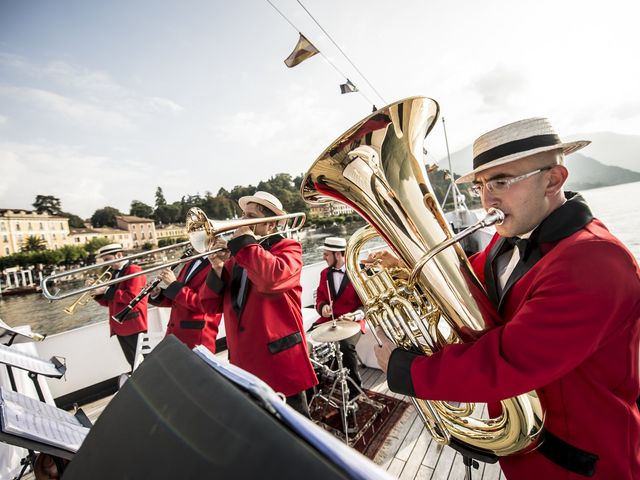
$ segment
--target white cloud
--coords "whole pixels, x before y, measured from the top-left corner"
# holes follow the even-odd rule
[[[0,142],[0,163],[2,167],[0,178],[0,204],[5,208],[30,208],[37,194],[54,196],[60,198],[64,210],[87,218],[97,209],[109,205],[117,208],[127,213],[131,200],[149,201],[153,198],[149,182],[154,176],[153,167],[134,160],[116,163],[114,159],[107,156],[91,153],[80,147],[69,145],[61,145],[48,142],[21,143],[13,142]],[[176,181],[184,181],[187,172],[178,172],[181,177],[173,176]],[[176,171],[167,173],[176,176]]]
[[[0,86],[0,95],[9,96],[16,100],[31,104],[41,109],[63,117],[72,121],[77,125],[86,125],[92,128],[99,127],[106,128],[129,129],[133,127],[132,119],[119,112],[102,108],[97,105],[84,102],[46,90],[32,88],[6,87]]]
[[[182,106],[171,100],[158,97],[151,97],[146,99],[146,103],[150,106],[152,110],[159,112],[166,111],[174,113],[179,113],[185,110]]]
[[[93,128],[96,124],[101,127],[120,129],[129,129],[138,123],[140,119],[154,117],[159,114],[175,115],[183,111],[183,107],[173,100],[156,96],[143,95],[114,81],[108,73],[57,60],[42,64],[34,63],[23,57],[0,51],[0,66],[11,72],[22,75],[22,84],[13,83],[0,88],[0,93],[16,95],[15,99],[28,102],[44,109],[62,114],[66,118]],[[39,84],[39,86],[25,86],[26,81]]]
[[[286,128],[286,124],[273,115],[251,111],[243,111],[229,115],[220,117],[211,122],[210,127],[217,139],[224,142],[233,143],[245,143],[254,146],[262,144],[271,140]]]
[[[9,118],[5,116],[1,114],[0,114],[0,127],[8,123]]]
[[[513,99],[518,96],[525,90],[526,84],[526,80],[523,75],[519,71],[505,67],[504,65],[497,65],[491,70],[478,77],[471,85],[472,90],[480,95],[484,106],[488,110],[511,108]]]

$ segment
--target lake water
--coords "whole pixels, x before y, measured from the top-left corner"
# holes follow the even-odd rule
[[[0,318],[10,325],[30,324],[35,332],[51,334],[103,320],[106,316],[106,309],[92,301],[73,315],[68,315],[63,312],[64,307],[73,302],[74,298],[50,303],[38,294],[20,296],[0,296]],[[589,190],[582,192],[596,217],[602,220],[612,233],[625,243],[640,263],[640,182]],[[301,240],[303,248],[303,259],[305,264],[311,264],[322,260],[322,252],[318,249],[323,243],[325,237],[335,235],[347,237],[364,224],[353,223],[340,228],[334,228],[323,231],[308,232]]]

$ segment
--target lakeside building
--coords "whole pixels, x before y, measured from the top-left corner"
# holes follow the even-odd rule
[[[154,221],[151,219],[127,215],[116,216],[117,227],[130,233],[132,242],[132,246],[134,249],[142,247],[145,243],[151,243],[155,248],[158,244],[158,241]]]
[[[316,206],[312,206],[309,211],[310,216],[321,218],[335,216],[347,215],[355,213],[353,209],[347,205],[337,202],[332,201],[322,205]]]
[[[68,244],[71,245],[81,246],[97,238],[105,238],[109,239],[111,243],[122,243],[124,250],[131,250],[133,247],[133,242],[131,234],[127,231],[119,229],[107,228],[92,228],[78,229],[72,229],[68,237]]]
[[[188,237],[186,227],[185,225],[175,225],[171,224],[155,229],[157,241],[164,240],[175,240]]]
[[[20,252],[27,238],[31,236],[44,240],[48,249],[57,249],[68,243],[68,237],[70,233],[68,219],[63,217],[21,209],[0,209],[0,256],[5,256]]]

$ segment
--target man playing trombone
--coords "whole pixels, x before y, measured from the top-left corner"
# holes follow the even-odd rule
[[[93,290],[94,299],[102,306],[108,307],[109,313],[110,336],[116,335],[128,364],[133,368],[138,337],[139,333],[147,331],[147,297],[143,298],[120,322],[115,321],[112,317],[128,306],[131,301],[139,294],[146,284],[146,279],[143,274],[124,281],[114,284],[109,287],[99,287]],[[124,257],[122,245],[114,242],[99,249],[96,256],[96,260],[106,262]],[[124,260],[121,262],[112,264],[114,279],[141,271],[139,266]]]
[[[229,248],[208,256],[212,268],[200,292],[200,299],[206,311],[213,313],[223,312],[230,362],[259,377],[275,390],[285,395],[290,406],[305,415],[309,416],[305,390],[317,384],[317,379],[308,356],[301,307],[301,290],[302,248],[299,242],[286,238],[278,233],[278,221],[266,221],[250,227],[242,227],[235,230],[233,237],[228,243],[218,237],[213,248]],[[239,204],[243,211],[245,219],[265,218],[284,214],[281,202],[274,196],[266,192],[257,191],[254,195],[240,198]]]

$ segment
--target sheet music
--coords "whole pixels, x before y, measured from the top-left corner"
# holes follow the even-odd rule
[[[32,398],[0,387],[0,416],[2,431],[74,452],[78,450],[89,431],[89,428],[84,427],[75,416],[65,411]]]
[[[11,366],[49,377],[61,378],[63,374],[56,367],[51,361],[42,359],[36,356],[24,353],[4,345],[0,345],[0,362]]]
[[[13,342],[14,344],[18,343],[22,343],[29,340],[36,341],[40,341],[44,340],[45,336],[40,334],[31,332],[28,326],[12,327],[7,324],[0,318],[0,339],[6,336],[10,337],[13,335],[17,334],[17,336]]]

